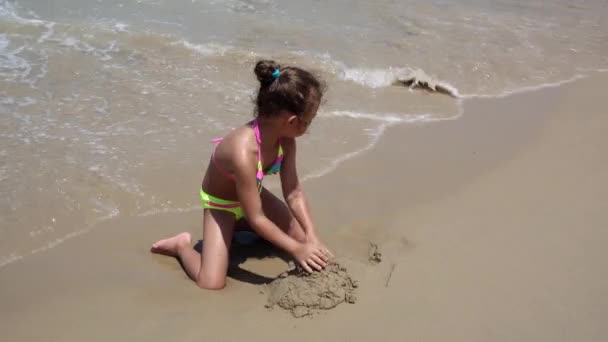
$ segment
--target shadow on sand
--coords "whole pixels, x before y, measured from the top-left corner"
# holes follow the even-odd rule
[[[240,265],[250,258],[262,259],[271,258],[280,258],[286,262],[290,260],[285,254],[263,239],[257,236],[255,233],[247,231],[236,231],[230,249],[230,258],[229,263],[228,276],[236,280],[258,285],[270,283],[274,278],[263,276],[241,268]],[[197,252],[201,253],[203,246],[203,240],[199,240],[193,247]]]

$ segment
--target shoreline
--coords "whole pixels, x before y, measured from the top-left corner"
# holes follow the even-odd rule
[[[423,125],[433,125],[444,121],[457,120],[463,116],[465,103],[473,100],[501,99],[563,86],[577,81],[600,76],[608,72],[608,69],[593,69],[584,74],[578,74],[565,80],[533,86],[528,86],[494,95],[462,94],[456,98],[458,112],[450,116],[426,119],[429,114],[403,114],[399,116],[389,116],[385,118],[377,118],[372,114],[365,118],[378,121],[382,123],[373,129],[378,132],[372,134],[364,146],[339,156],[336,162],[332,162],[332,166],[313,170],[303,176],[301,181],[305,183],[332,174],[343,163],[353,158],[364,157],[365,154],[370,152],[382,138],[386,131],[396,126],[409,125],[418,126],[418,120]],[[84,228],[63,235],[25,254],[12,253],[2,257],[0,261],[0,273],[3,268],[21,260],[43,253],[77,237],[96,229],[97,225],[103,225],[108,221],[122,218],[118,212],[107,218],[101,218],[98,222],[88,225]],[[194,205],[188,208],[172,208],[168,210],[153,210],[138,214],[133,217],[144,217],[197,211],[200,206]],[[269,187],[274,191],[278,183],[270,180]],[[350,111],[343,111],[338,116],[349,116]],[[359,112],[356,118],[361,117]]]
[[[599,324],[608,307],[598,296],[607,280],[600,268],[602,242],[608,242],[607,235],[598,229],[608,223],[600,214],[606,207],[607,183],[592,184],[608,164],[602,153],[608,143],[598,138],[608,122],[600,113],[605,101],[600,90],[608,75],[599,74],[562,85],[499,98],[478,98],[462,101],[464,115],[458,119],[425,125],[392,125],[369,150],[339,164],[333,172],[307,181],[305,186],[320,232],[362,285],[356,305],[342,305],[314,319],[296,320],[279,311],[267,311],[263,306],[266,298],[258,293],[261,286],[229,278],[227,289],[218,293],[204,292],[192,285],[173,259],[150,255],[147,248],[156,239],[185,229],[200,238],[200,211],[114,219],[101,223],[88,233],[36,257],[24,259],[0,269],[0,300],[4,317],[0,325],[9,340],[49,339],[72,340],[143,339],[160,341],[177,336],[181,341],[200,340],[201,326],[206,338],[251,338],[254,332],[256,340],[291,338],[297,341],[313,339],[393,340],[410,339],[470,341],[547,340],[568,340],[593,341],[608,337],[608,332]],[[268,278],[280,273],[286,266],[277,259],[261,260],[250,259],[241,266]],[[378,242],[386,261],[376,267],[366,264],[367,243]],[[584,267],[575,274],[589,282],[564,281],[560,262],[573,269]],[[578,211],[565,213],[566,204],[558,195],[579,195],[586,199],[582,204],[568,203]],[[573,233],[562,224],[578,220],[590,224]],[[569,174],[581,177],[589,173],[591,178],[570,182]],[[552,251],[554,260],[542,254],[543,248]],[[585,240],[583,246],[571,246],[568,242]],[[389,286],[384,286],[389,269],[392,275]],[[579,139],[570,145],[567,132]],[[579,109],[587,118],[571,113]],[[573,308],[584,317],[572,316]],[[505,245],[519,252],[512,255]],[[575,247],[586,248],[587,256]],[[536,227],[552,228],[546,233]]]

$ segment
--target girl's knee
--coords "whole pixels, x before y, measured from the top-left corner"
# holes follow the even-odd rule
[[[219,276],[221,275],[207,275],[201,274],[196,281],[197,286],[202,289],[213,290],[220,290],[224,288],[226,284],[226,275]]]

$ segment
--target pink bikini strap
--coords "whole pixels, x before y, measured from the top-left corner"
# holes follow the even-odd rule
[[[258,186],[261,187],[261,182],[264,177],[262,162],[261,140],[258,122],[255,118],[253,122],[253,127],[256,140],[258,147],[258,158],[256,178],[258,181]],[[219,142],[221,142],[223,138],[218,138],[211,141],[216,144],[213,150],[212,156],[212,160],[215,165],[222,173],[226,174],[230,179],[235,180],[235,176],[229,172],[216,161],[215,156],[215,152]]]
[[[262,163],[262,150],[261,139],[258,122],[256,117],[253,123],[253,127],[256,140],[256,141],[258,145],[258,159],[257,168],[256,179],[260,182],[261,182],[264,176],[263,168]]]

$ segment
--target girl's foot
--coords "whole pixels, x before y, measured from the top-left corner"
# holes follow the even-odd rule
[[[157,241],[157,242],[153,244],[151,248],[151,252],[154,253],[161,254],[169,256],[176,257],[178,249],[184,246],[191,246],[191,234],[187,232],[183,232],[173,237]]]

